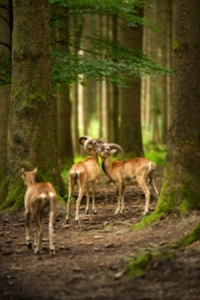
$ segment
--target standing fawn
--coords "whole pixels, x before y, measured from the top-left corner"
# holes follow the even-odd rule
[[[42,230],[41,221],[45,215],[49,215],[49,246],[51,255],[55,255],[55,247],[53,241],[53,225],[55,220],[56,212],[56,208],[57,198],[56,191],[50,183],[40,182],[36,183],[36,179],[37,167],[34,171],[30,172],[26,172],[22,168],[22,178],[27,189],[24,199],[25,215],[26,238],[26,242],[29,249],[33,246],[32,245],[29,233],[30,221],[30,215],[33,218],[35,225],[34,253],[37,254],[41,251],[42,234]]]

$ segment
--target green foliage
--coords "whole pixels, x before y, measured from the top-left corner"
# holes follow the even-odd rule
[[[140,51],[134,51],[124,47],[119,47],[114,49],[113,53],[108,57],[112,60],[107,60],[95,58],[91,58],[80,55],[74,55],[69,52],[62,52],[58,50],[52,52],[53,63],[52,70],[52,74],[53,82],[58,83],[63,83],[70,84],[74,82],[78,82],[83,85],[90,79],[97,80],[106,80],[118,85],[118,86],[125,87],[125,82],[130,79],[130,74],[136,78],[144,76],[146,74],[154,74],[162,73],[169,74],[169,70],[167,68],[157,65],[153,62],[145,55]],[[81,75],[85,74],[85,82]],[[114,61],[112,59],[115,57]]]
[[[87,57],[83,55],[74,55],[70,52],[76,48],[73,38],[63,41],[66,45],[70,46],[70,51],[63,52],[57,50],[52,52],[52,58],[53,62],[52,71],[52,77],[55,89],[58,88],[57,83],[62,83],[69,84],[78,82],[84,85],[88,79],[102,80],[106,80],[119,86],[124,87],[130,75],[136,78],[149,74],[153,75],[159,73],[170,74],[169,70],[163,66],[156,65],[153,61],[140,51],[134,51],[110,40],[103,36],[97,31],[93,31],[93,34],[88,37],[81,37],[81,49],[86,53],[90,53],[92,57]],[[69,9],[69,27],[72,36],[77,35],[78,30],[71,22],[72,16],[79,20],[88,14],[95,14],[114,15],[126,21],[129,26],[135,27],[139,24],[153,28],[148,21],[137,16],[137,9],[145,4],[145,0],[129,0],[127,1],[121,0],[50,0],[48,2],[55,6],[54,13],[50,23],[50,27],[60,27],[63,16],[58,8],[63,7]],[[0,86],[10,83],[11,79],[11,56],[1,52],[0,59],[1,70],[0,77]],[[88,49],[84,48],[85,40],[90,40],[90,45]],[[82,74],[85,75],[83,79]],[[102,51],[104,52],[102,56]]]
[[[72,14],[80,15],[86,12],[93,13],[105,14],[110,15],[116,15],[120,18],[126,20],[129,26],[137,26],[138,23],[143,24],[147,24],[150,26],[147,21],[142,18],[140,18],[133,13],[135,12],[134,8],[143,6],[145,1],[143,0],[130,0],[126,1],[122,0],[50,0],[48,1],[52,4],[57,5],[68,8]]]
[[[150,143],[144,146],[145,157],[146,157],[156,163],[157,167],[158,166],[164,165],[164,164],[166,160],[166,145]]]
[[[138,51],[127,48],[118,43],[114,42],[106,37],[102,36],[102,33],[97,30],[93,29],[89,36],[82,36],[79,31],[78,27],[74,26],[73,19],[79,20],[78,23],[80,27],[80,19],[83,27],[85,19],[88,13],[92,14],[113,15],[125,20],[129,26],[138,26],[138,24],[150,26],[146,20],[137,16],[137,9],[144,5],[144,1],[132,0],[127,1],[119,0],[71,0],[50,0],[51,5],[52,3],[56,7],[66,7],[65,15],[68,10],[68,24],[70,31],[70,38],[61,42],[66,44],[66,51],[53,50],[52,54],[53,62],[52,76],[55,89],[57,83],[71,84],[75,82],[85,85],[88,79],[101,80],[106,80],[119,86],[124,87],[127,80],[140,77],[150,73],[152,75],[160,73],[165,74],[171,74],[168,69],[155,63],[141,51]],[[61,12],[55,9],[55,13],[51,21],[51,27],[61,26],[62,17]],[[73,36],[80,38],[80,45],[78,49]],[[83,55],[79,53],[78,55],[72,54],[74,49],[83,51]],[[88,53],[90,54],[88,58]]]
[[[64,182],[66,185],[68,182],[68,177],[69,169],[65,168],[61,171],[61,175]]]

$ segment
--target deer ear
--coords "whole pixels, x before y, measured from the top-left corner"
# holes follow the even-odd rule
[[[38,170],[38,168],[35,168],[33,172],[34,173],[36,174]]]

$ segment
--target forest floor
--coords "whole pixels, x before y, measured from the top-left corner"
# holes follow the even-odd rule
[[[0,300],[18,299],[31,300],[35,299],[82,300],[96,299],[105,300],[124,300],[128,299],[135,300],[153,300],[166,299],[175,300],[184,299],[196,300],[200,299],[200,241],[183,250],[174,248],[175,260],[164,259],[148,267],[143,275],[133,278],[122,272],[127,264],[126,259],[143,250],[155,248],[156,249],[167,243],[183,236],[194,228],[200,220],[200,212],[196,211],[185,217],[173,219],[167,218],[155,222],[138,231],[131,231],[130,228],[141,220],[144,207],[144,196],[138,187],[127,188],[125,200],[127,210],[124,214],[115,215],[116,201],[116,194],[115,187],[109,183],[107,177],[102,175],[98,186],[96,199],[98,214],[84,214],[84,198],[81,206],[80,215],[81,222],[77,225],[74,220],[75,204],[71,205],[71,217],[70,224],[65,224],[65,212],[66,206],[59,202],[55,227],[56,256],[50,256],[48,248],[47,219],[44,220],[43,249],[39,255],[34,255],[33,250],[28,250],[25,244],[24,211],[23,209],[13,214],[0,214]],[[163,170],[159,167],[156,173],[156,183],[160,191],[163,179]],[[154,210],[157,202],[151,198],[150,210]],[[32,222],[32,236],[34,231]]]

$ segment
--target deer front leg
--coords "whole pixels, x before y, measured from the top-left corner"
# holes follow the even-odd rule
[[[121,213],[120,212],[121,202],[120,204],[121,200],[121,194],[122,186],[121,182],[116,182],[118,183],[115,183],[117,191],[117,208],[115,212],[115,214]]]
[[[127,187],[123,186],[122,185],[122,190],[121,195],[122,193],[121,200],[121,206],[120,213],[122,213],[126,210],[125,207],[124,199],[125,195],[125,188]]]
[[[92,212],[95,214],[97,214],[97,212],[95,204],[95,200],[96,188],[98,181],[99,180],[95,180],[92,186]]]
[[[86,187],[86,201],[85,214],[88,214],[89,212],[89,205],[90,197],[89,184],[87,184]]]

